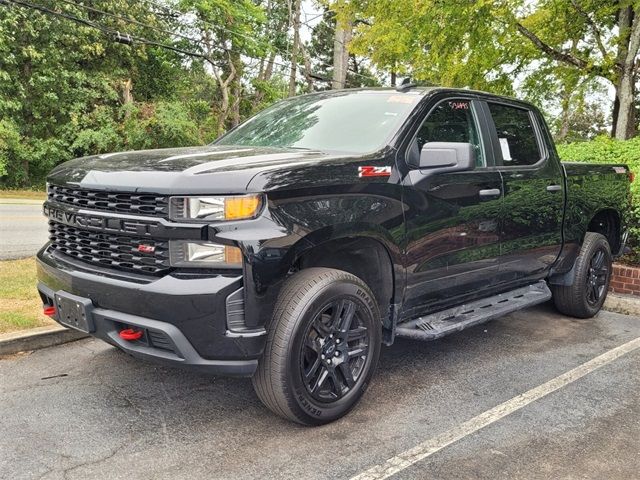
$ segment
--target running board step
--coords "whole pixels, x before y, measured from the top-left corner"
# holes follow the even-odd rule
[[[476,325],[480,324],[512,312],[544,302],[550,299],[552,295],[545,281],[541,281],[537,283],[460,306],[455,307],[400,324],[396,327],[396,336],[421,340],[434,340],[454,332]]]

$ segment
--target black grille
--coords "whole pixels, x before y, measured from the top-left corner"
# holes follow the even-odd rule
[[[90,264],[132,272],[155,275],[160,275],[170,268],[169,259],[168,242],[97,232],[69,226],[50,220],[49,225],[51,248],[63,254]],[[154,247],[154,251],[150,253],[142,253],[138,251],[139,245]]]
[[[109,192],[105,191],[63,187],[49,184],[48,191],[48,200],[63,204],[72,205],[76,207],[109,212],[115,212],[135,215],[161,216],[168,217],[168,197],[152,194]]]

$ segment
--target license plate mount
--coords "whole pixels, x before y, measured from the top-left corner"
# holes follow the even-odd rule
[[[93,305],[90,299],[73,295],[63,291],[60,291],[55,294],[56,318],[60,323],[68,327],[87,333],[95,331],[92,313],[93,309]]]

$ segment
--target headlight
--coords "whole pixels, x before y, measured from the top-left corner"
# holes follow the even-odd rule
[[[181,267],[197,267],[220,268],[240,268],[242,265],[242,254],[239,248],[212,243],[204,242],[170,241],[170,262],[172,266]]]
[[[262,195],[239,195],[237,196],[213,196],[193,197],[189,196],[171,197],[170,202],[170,218],[176,220],[198,220],[219,221],[248,219],[256,217],[262,206]]]

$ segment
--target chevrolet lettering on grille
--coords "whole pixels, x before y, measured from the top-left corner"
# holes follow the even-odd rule
[[[75,213],[53,208],[45,204],[43,207],[43,212],[50,220],[54,220],[58,222],[73,226],[77,226],[76,219],[76,215]]]
[[[103,230],[107,231],[129,233],[140,235],[150,236],[159,230],[158,226],[152,223],[141,222],[136,220],[132,220],[82,214],[60,209],[45,204],[43,208],[43,212],[49,219],[69,226]]]

